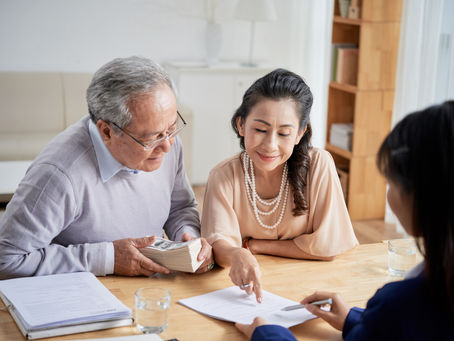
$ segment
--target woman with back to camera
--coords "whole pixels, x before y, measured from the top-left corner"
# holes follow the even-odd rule
[[[239,138],[243,152],[220,163],[210,173],[206,189],[202,219],[202,235],[212,244],[216,262],[223,267],[231,267],[230,274],[233,283],[250,294],[254,292],[260,303],[262,298],[259,266],[253,254],[264,254],[301,259],[330,260],[335,256],[352,248],[358,243],[351,224],[333,160],[328,152],[312,147],[310,143],[312,133],[309,118],[313,98],[310,89],[300,76],[283,69],[277,69],[256,81],[245,93],[241,105],[236,111],[231,121],[234,130]]]
[[[379,169],[386,178],[389,186],[387,197],[389,205],[408,234],[412,235],[424,257],[424,261],[411,270],[404,280],[387,284],[383,287],[368,301],[366,309],[354,308],[350,310],[338,294],[325,292],[317,292],[301,301],[309,311],[325,320],[337,329],[341,330],[346,340],[454,340],[453,330],[454,322],[454,114],[454,100],[409,115],[398,123],[382,144],[378,152],[377,163]],[[251,325],[237,324],[237,327],[253,340],[296,340],[288,329],[274,325],[266,325],[266,321],[257,317]],[[334,299],[330,311],[323,311],[318,307],[308,303],[327,298]]]

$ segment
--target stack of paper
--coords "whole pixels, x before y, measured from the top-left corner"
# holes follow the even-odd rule
[[[353,123],[332,123],[330,130],[330,144],[331,144],[340,148],[351,151],[352,147]]]
[[[80,272],[36,277],[27,277],[0,281],[0,295],[24,336],[33,339],[103,329],[128,325],[132,324],[131,310],[116,298],[91,272]]]
[[[156,238],[155,242],[151,245],[145,248],[139,249],[140,252],[155,262],[171,270],[187,272],[195,272],[203,262],[196,259],[201,249],[201,243],[200,239],[195,239],[185,242],[176,242],[161,238]]]

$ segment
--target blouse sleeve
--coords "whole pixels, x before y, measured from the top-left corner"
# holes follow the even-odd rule
[[[220,239],[225,240],[234,246],[241,247],[241,234],[238,219],[233,207],[234,195],[234,177],[227,175],[224,168],[215,168],[210,173],[206,187],[204,199],[201,227],[201,235],[211,244]]]
[[[332,157],[327,151],[319,150],[319,152],[314,154],[312,162],[308,186],[309,206],[309,221],[310,233],[299,236],[294,239],[297,246],[305,252],[317,256],[321,256],[328,257],[340,254],[352,248],[358,244],[348,213],[339,180]]]

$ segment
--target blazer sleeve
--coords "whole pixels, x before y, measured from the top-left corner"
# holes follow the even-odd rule
[[[378,290],[376,294],[368,301],[366,309],[363,311],[359,308],[353,308],[349,313],[345,322],[342,334],[345,340],[353,340],[357,341],[366,340],[401,340],[405,338],[401,333],[400,322],[402,318],[401,314],[405,314],[405,307],[394,306],[383,288]]]
[[[342,333],[344,339],[348,334],[359,322],[361,318],[361,316],[364,311],[364,309],[356,307],[353,307],[349,312],[345,321]]]
[[[263,325],[256,328],[252,334],[251,341],[296,341],[296,339],[290,331],[290,330],[284,327],[277,325]]]

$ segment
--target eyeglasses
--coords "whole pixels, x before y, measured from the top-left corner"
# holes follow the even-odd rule
[[[153,149],[165,141],[174,138],[187,124],[179,112],[177,110],[177,121],[167,132],[167,136],[151,141],[147,142],[142,142],[126,131],[113,122],[109,122],[119,129],[124,133],[130,137],[144,148],[144,150],[151,150]]]

